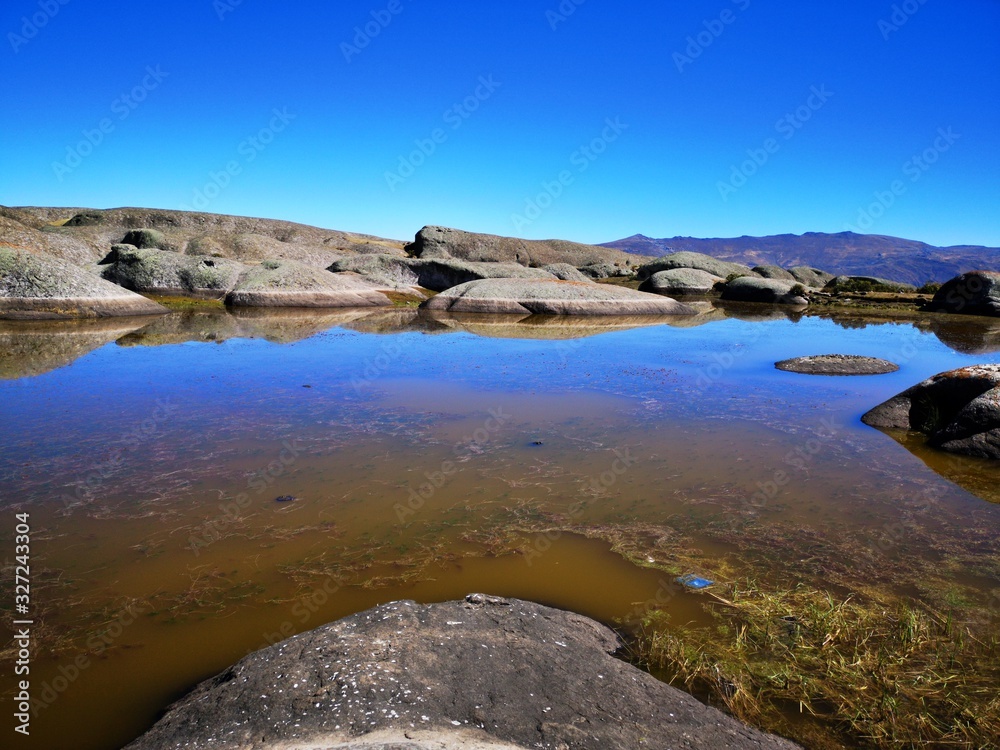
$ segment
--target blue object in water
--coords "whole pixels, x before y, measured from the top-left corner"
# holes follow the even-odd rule
[[[702,578],[694,574],[687,574],[676,578],[677,582],[688,588],[698,590],[706,588],[714,584],[714,581]]]

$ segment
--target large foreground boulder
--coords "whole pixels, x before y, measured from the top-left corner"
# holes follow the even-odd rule
[[[336,274],[292,261],[266,261],[248,272],[233,291],[226,295],[225,302],[227,306],[272,307],[356,307],[389,306],[393,303],[377,290],[377,286],[359,275],[347,273]]]
[[[121,288],[63,260],[17,248],[0,246],[0,319],[62,319],[161,314],[167,312],[163,307],[133,292]]]
[[[419,258],[452,258],[469,261],[515,263],[527,266],[542,266],[547,264],[564,262],[576,267],[597,263],[609,262],[624,265],[632,259],[630,255],[619,250],[561,240],[530,240],[470,232],[438,226],[425,226],[417,233],[413,242],[406,245],[405,250],[408,255]]]
[[[802,305],[808,304],[808,300],[803,295],[804,287],[797,282],[775,279],[766,279],[754,277],[739,277],[727,283],[722,289],[722,299],[730,301],[751,302]]]
[[[722,283],[725,279],[702,270],[687,268],[678,268],[654,273],[640,285],[639,290],[656,294],[673,295],[706,295],[712,293],[715,289],[716,284]]]
[[[442,291],[469,281],[493,278],[529,278],[554,279],[554,275],[542,269],[526,267],[516,263],[499,263],[473,262],[449,259],[402,258],[385,254],[375,254],[341,259],[333,263],[327,270],[335,273],[352,272],[360,274],[377,285],[395,288],[416,286],[433,291]]]
[[[678,315],[697,314],[696,310],[667,297],[649,294],[618,286],[554,280],[516,279],[498,279],[468,282],[450,289],[421,304],[426,309],[460,312],[571,315]]]
[[[464,601],[425,605],[407,601],[389,603],[302,634],[249,655],[219,675],[204,682],[172,707],[152,729],[128,746],[126,750],[163,750],[184,747],[224,750],[307,748],[388,750],[557,748],[579,750],[619,750],[683,748],[790,750],[798,745],[752,729],[612,656],[621,645],[614,632],[586,617],[520,600],[470,594]]]
[[[985,271],[972,271],[956,277],[945,283],[935,295],[929,307],[933,310],[952,313],[975,315],[1000,316],[1000,273]]]
[[[898,429],[919,431],[928,435],[928,444],[946,451],[1000,460],[1000,364],[967,367],[936,375],[903,392],[871,410],[861,418],[864,423],[880,429]]]
[[[174,252],[152,249],[143,249],[127,244],[116,244],[102,262],[101,275],[107,280],[133,291],[150,294],[190,296],[206,298],[220,298],[237,286],[241,277],[249,271],[250,267],[237,261],[217,257],[184,255]]]
[[[661,271],[679,268],[688,268],[700,270],[724,279],[734,274],[757,277],[749,266],[729,262],[701,253],[686,251],[682,251],[663,256],[637,268],[637,278],[643,280],[656,273]]]

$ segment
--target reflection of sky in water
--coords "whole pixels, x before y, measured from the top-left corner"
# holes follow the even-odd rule
[[[175,407],[170,420],[161,426],[164,439],[174,436],[179,447],[205,445],[233,430],[251,438],[339,423],[378,406],[370,398],[414,380],[439,391],[443,402],[456,384],[474,390],[544,394],[588,390],[625,396],[643,404],[631,417],[764,420],[779,428],[801,426],[821,410],[834,410],[852,422],[868,408],[934,373],[978,362],[1000,361],[1000,355],[961,355],[909,324],[887,324],[849,330],[822,319],[804,318],[796,322],[726,320],[694,328],[647,327],[570,340],[489,339],[464,333],[371,335],[336,328],[295,343],[274,344],[261,340],[231,339],[221,343],[189,343],[151,347],[105,346],[54,372],[23,380],[0,383],[4,405],[0,422],[6,433],[4,467],[31,461],[35,470],[46,470],[46,459],[94,450],[141,426],[163,402]],[[790,357],[833,352],[885,357],[902,365],[898,373],[874,377],[833,378],[775,372],[773,362]]]

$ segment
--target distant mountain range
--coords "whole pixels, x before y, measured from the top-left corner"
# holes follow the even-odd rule
[[[703,239],[688,237],[656,239],[639,234],[603,245],[636,254],[656,257],[679,251],[696,251],[728,261],[741,263],[751,266],[771,264],[787,268],[802,265],[814,267],[836,274],[877,276],[919,285],[929,281],[943,282],[963,272],[971,270],[1000,270],[1000,248],[977,246],[937,247],[916,241],[881,235],[864,235],[848,232],[834,234],[810,232],[802,235],[785,234],[761,237],[744,236],[726,239]]]

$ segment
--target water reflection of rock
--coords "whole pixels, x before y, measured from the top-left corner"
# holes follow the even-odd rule
[[[291,343],[309,338],[332,328],[345,326],[371,315],[371,308],[335,308],[313,309],[289,308],[234,308],[229,313],[239,322],[243,338],[261,338],[274,343]]]
[[[682,316],[610,316],[500,315],[477,313],[454,313],[426,310],[421,313],[452,330],[493,338],[549,339],[554,340],[583,338],[609,332],[652,326],[668,325],[676,327],[687,327],[709,322],[713,314]]]
[[[722,313],[723,318],[732,318],[748,322],[763,322],[789,320],[797,323],[803,316],[808,307],[775,304],[743,303],[714,300],[713,304],[717,311]]]
[[[260,338],[276,343],[290,343],[308,338],[328,329],[347,324],[370,313],[364,309],[322,309],[241,308],[230,310],[199,310],[176,312],[160,318],[141,329],[122,337],[118,342],[120,346],[158,346],[192,342],[221,342],[236,338]]]
[[[936,473],[974,495],[990,502],[1000,504],[1000,462],[950,453],[928,446],[926,436],[919,432],[900,430],[884,430],[885,434],[891,437],[910,451]]]
[[[68,321],[13,321],[0,323],[0,379],[14,379],[39,375],[68,365],[80,357],[105,345],[149,323],[149,317],[131,318],[127,317]]]
[[[842,328],[850,330],[863,329],[871,325],[908,324],[922,332],[931,333],[944,344],[954,351],[966,354],[986,354],[1000,351],[1000,320],[982,317],[935,314],[918,314],[868,315],[856,313],[809,313],[831,321]]]
[[[930,329],[939,340],[955,351],[966,354],[986,354],[1000,351],[1000,321],[990,318],[981,318],[956,316],[952,317],[935,316],[930,325]]]
[[[43,373],[67,365],[80,356],[116,339],[120,346],[160,346],[190,342],[221,342],[237,338],[259,338],[276,343],[289,343],[302,340],[336,327],[372,334],[464,332],[486,337],[560,340],[584,338],[610,332],[653,326],[689,328],[732,319],[754,322],[789,320],[797,323],[803,316],[803,311],[783,306],[743,305],[710,301],[693,301],[700,314],[681,316],[595,316],[495,315],[418,310],[414,308],[346,309],[198,309],[176,312],[151,320],[147,317],[70,322],[7,322],[0,329],[0,378],[15,378]],[[863,328],[869,325],[910,324],[934,335],[953,350],[968,354],[1000,352],[1000,320],[967,316],[906,316],[889,318],[872,316],[821,314],[844,328]]]
[[[364,333],[381,334],[388,334],[412,332],[435,333],[446,333],[452,331],[452,328],[439,322],[435,316],[414,308],[396,308],[372,311],[367,315],[344,325],[348,329]]]

